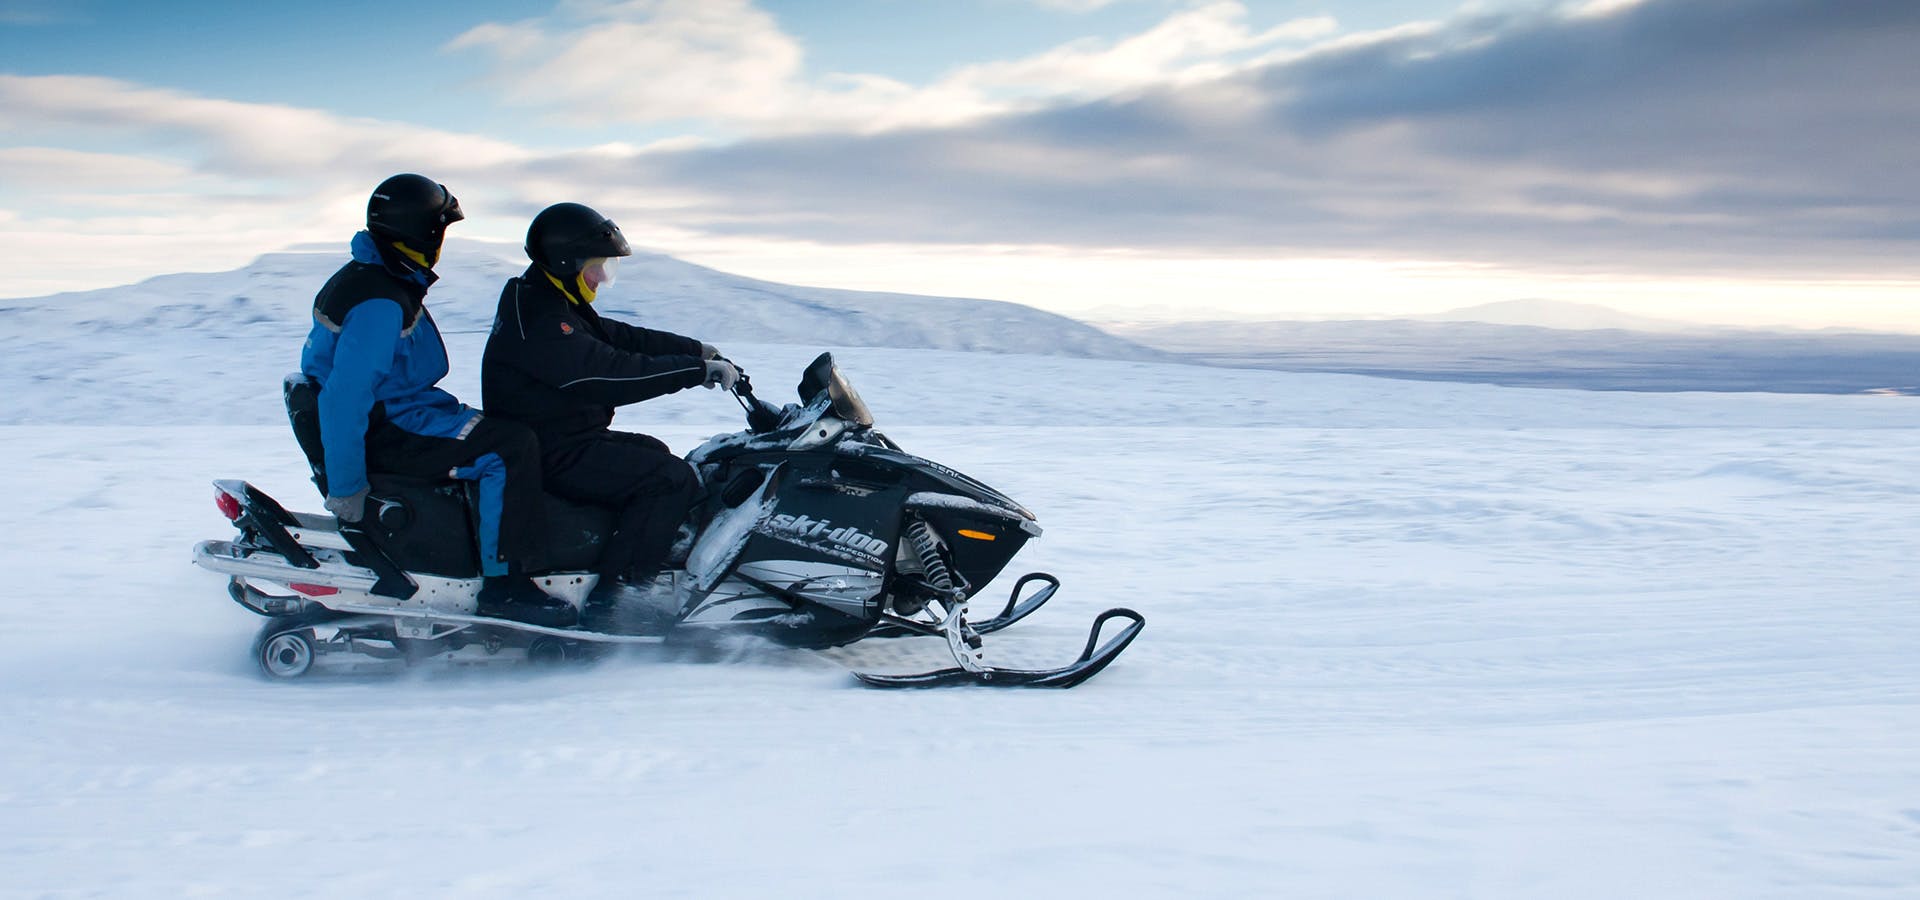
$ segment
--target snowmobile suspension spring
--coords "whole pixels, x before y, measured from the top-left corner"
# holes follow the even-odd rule
[[[907,529],[907,534],[925,570],[928,582],[937,588],[943,590],[952,590],[954,584],[949,568],[939,552],[939,542],[929,525],[923,520],[916,519]]]

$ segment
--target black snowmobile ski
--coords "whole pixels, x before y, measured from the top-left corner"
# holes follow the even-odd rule
[[[999,631],[1027,617],[1049,601],[1060,586],[1059,580],[1050,574],[1035,572],[1022,576],[1014,586],[1004,609],[991,619],[970,625],[975,634],[984,635]],[[888,620],[882,622],[866,634],[867,638],[886,638],[919,635],[936,636],[940,635],[939,629],[920,626],[916,623]],[[1020,598],[1026,585],[1034,581],[1045,581],[1045,586],[1023,602]]]
[[[890,675],[854,672],[856,677],[869,686],[885,688],[923,688],[968,685],[1003,687],[1034,687],[1071,688],[1094,676],[1115,659],[1138,635],[1144,626],[1144,617],[1131,609],[1113,608],[1099,615],[1093,624],[1085,649],[1074,663],[1055,669],[1013,669],[983,666],[975,670],[963,667],[955,667],[916,674]],[[1099,642],[1104,624],[1113,617],[1127,619],[1130,623],[1103,645]]]

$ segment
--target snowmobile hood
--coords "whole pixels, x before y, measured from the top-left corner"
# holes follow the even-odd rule
[[[900,451],[887,448],[865,445],[843,446],[841,452],[864,457],[894,466],[922,471],[959,493],[1019,514],[1027,520],[1037,521],[1035,514],[997,490],[971,477],[935,462]]]

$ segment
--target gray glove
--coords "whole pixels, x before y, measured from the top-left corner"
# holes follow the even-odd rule
[[[732,391],[739,378],[739,370],[729,362],[722,360],[710,360],[705,363],[706,370],[705,385],[710,388],[718,386],[725,390]]]
[[[369,493],[368,488],[363,488],[357,492],[347,497],[328,496],[324,502],[325,508],[342,522],[356,523],[363,519],[366,501]]]
[[[700,346],[701,359],[706,360],[712,360],[721,358],[721,353],[714,345],[702,342]]]

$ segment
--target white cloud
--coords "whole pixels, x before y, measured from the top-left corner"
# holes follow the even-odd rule
[[[557,119],[596,114],[638,124],[693,120],[756,134],[826,131],[869,133],[902,127],[950,125],[990,115],[1179,82],[1217,77],[1249,63],[1252,53],[1329,34],[1336,26],[1329,18],[1302,19],[1259,32],[1246,25],[1247,8],[1230,0],[1178,12],[1147,31],[1118,41],[1080,40],[1027,58],[967,65],[919,87],[869,72],[807,76],[802,46],[748,0],[637,0],[625,3],[565,3],[553,16],[508,24],[488,22],[450,41],[448,49],[491,53],[497,70],[488,80],[509,103],[546,109]]]
[[[474,210],[510,207],[515,218],[500,222],[501,237],[525,226],[517,181],[499,173],[538,159],[540,155],[500,140],[281,105],[234,102],[96,77],[0,75],[0,132],[34,144],[0,148],[0,191],[10,210],[0,237],[42,273],[66,273],[62,277],[116,278],[125,273],[230,268],[269,250],[305,241],[343,240],[363,219],[366,194],[378,180],[399,171],[420,171],[447,181]],[[6,272],[5,294],[34,291],[34,272]],[[111,153],[77,148],[81,140],[124,148]],[[100,260],[102,246],[115,248],[110,260]]]
[[[794,99],[803,50],[771,17],[745,0],[637,0],[625,3],[564,5],[561,17],[508,24],[488,23],[467,31],[447,45],[452,50],[479,49],[493,54],[502,69],[491,81],[510,103],[547,108],[557,117],[612,115],[635,121],[661,121],[718,116],[756,122],[777,118]]]
[[[1648,0],[1584,0],[1584,2],[1579,2],[1569,9],[1568,15],[1578,18],[1602,18],[1617,14],[1632,7],[1638,6]]]
[[[120,134],[185,135],[206,151],[197,167],[217,174],[242,176],[339,167],[350,162],[365,170],[383,170],[404,162],[451,160],[470,167],[499,164],[528,156],[523,150],[506,142],[371,119],[348,118],[312,109],[214,99],[101,77],[0,75],[0,129],[19,132],[55,124],[105,129]]]
[[[1098,42],[1076,42],[1025,59],[966,66],[941,81],[940,87],[963,90],[985,97],[1009,97],[1031,92],[1050,99],[1090,98],[1159,85],[1217,78],[1238,68],[1243,54],[1268,48],[1280,42],[1309,40],[1331,33],[1337,26],[1331,18],[1321,17],[1292,21],[1259,33],[1246,26],[1246,8],[1237,2],[1219,2],[1177,13],[1144,33],[1108,45]]]
[[[175,161],[122,154],[81,151],[61,148],[31,146],[0,148],[0,184],[21,187],[37,187],[52,184],[87,185],[94,188],[138,189],[145,191],[177,185],[192,178],[193,172],[189,167]]]

